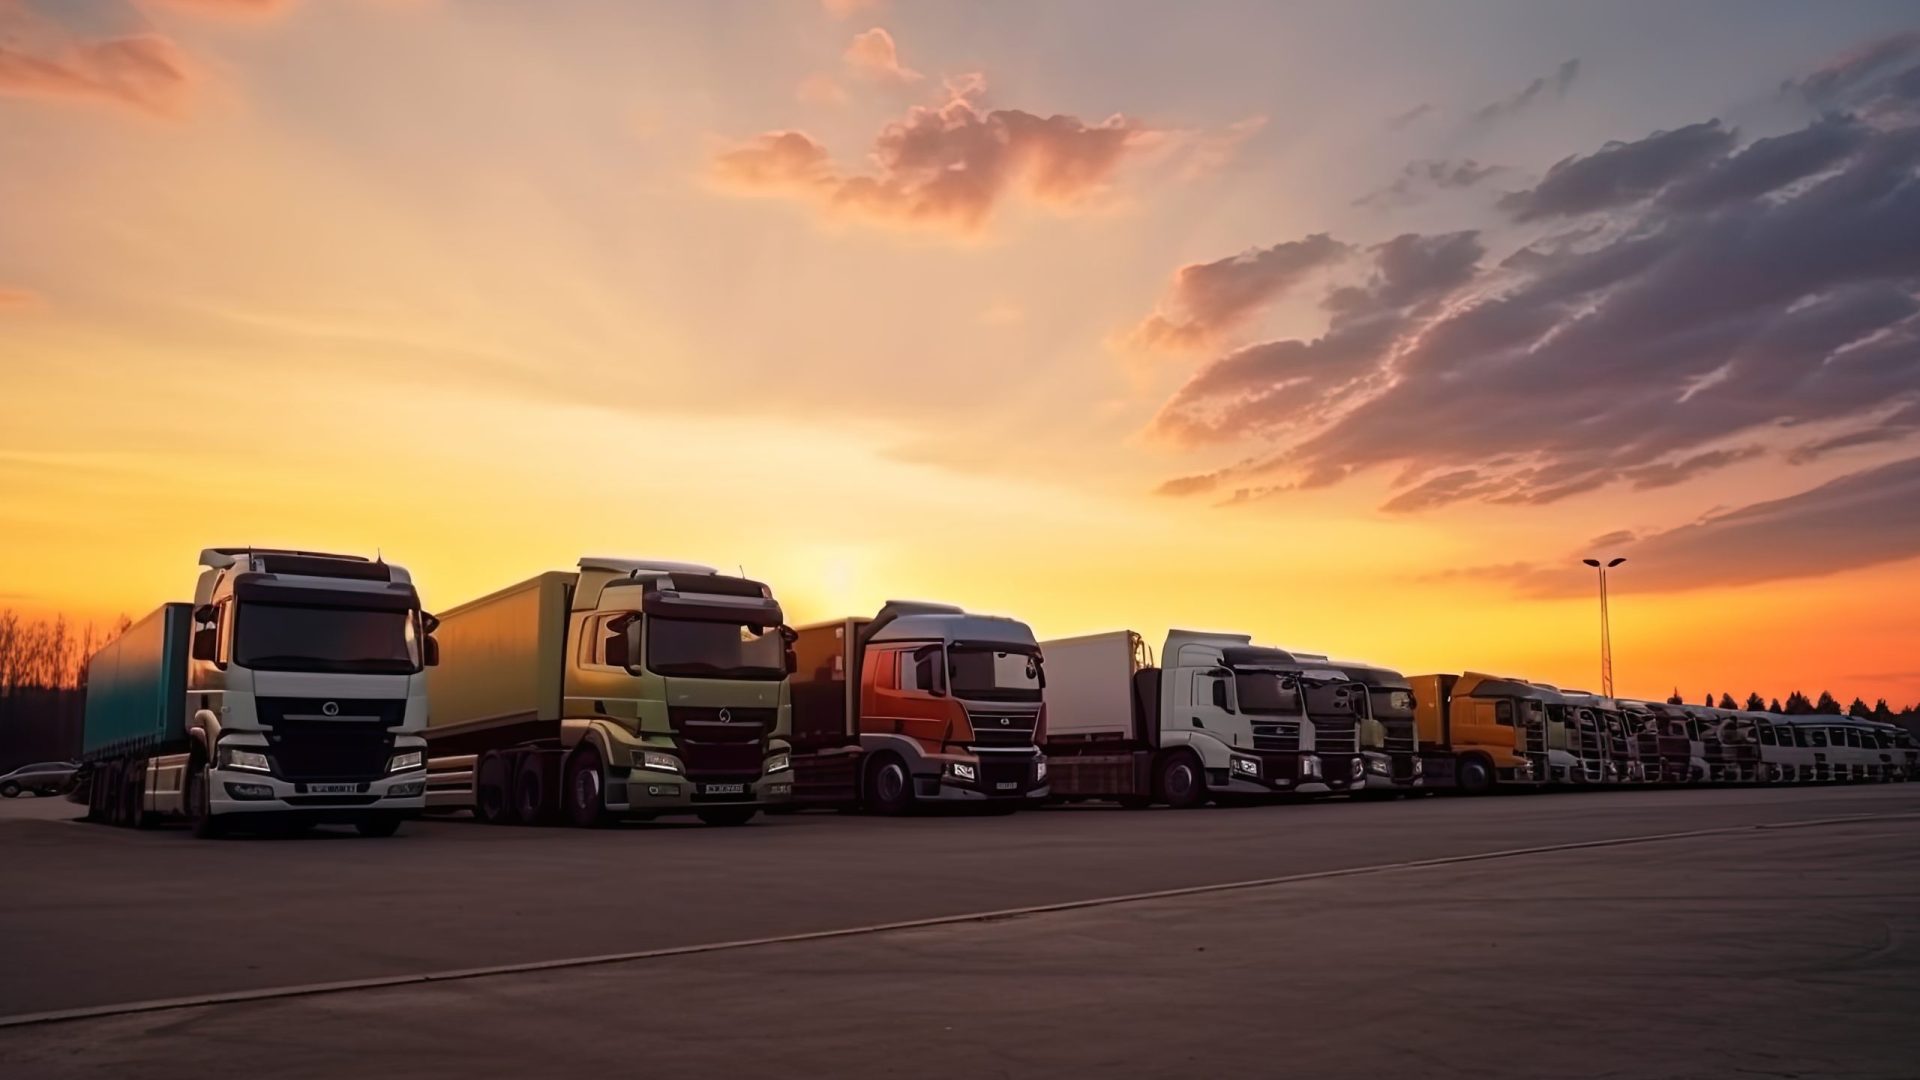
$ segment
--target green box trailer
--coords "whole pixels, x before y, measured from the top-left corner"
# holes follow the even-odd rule
[[[185,727],[186,686],[191,628],[191,604],[169,603],[147,616],[99,651],[88,663],[81,754],[87,762],[128,755],[152,755],[185,749],[187,738]]]

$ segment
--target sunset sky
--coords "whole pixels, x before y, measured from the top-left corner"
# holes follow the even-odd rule
[[[1627,556],[1611,583],[1621,693],[1791,691],[1920,700],[1920,22],[1911,3],[1460,3],[805,0],[521,3],[444,0],[0,0],[0,607],[102,622],[187,595],[204,545],[288,545],[386,556],[411,568],[430,607],[445,607],[591,552],[704,560],[772,582],[795,622],[871,610],[886,597],[934,598],[1027,619],[1043,638],[1108,629],[1212,628],[1417,671],[1491,669],[1579,687],[1598,683],[1591,555]]]

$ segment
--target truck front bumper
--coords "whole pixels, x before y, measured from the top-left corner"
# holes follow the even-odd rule
[[[610,779],[607,784],[606,800],[609,811],[649,813],[690,812],[717,806],[780,806],[791,802],[793,797],[793,774],[791,768],[764,775],[754,781],[720,781],[691,777],[676,772],[631,769],[624,779]]]
[[[365,782],[330,784],[295,782],[250,770],[219,768],[209,770],[209,807],[216,816],[270,814],[348,820],[374,812],[417,816],[425,807],[425,769],[416,769]],[[351,791],[336,790],[351,786]]]

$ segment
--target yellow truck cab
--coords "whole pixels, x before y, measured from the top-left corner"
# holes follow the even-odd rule
[[[1434,788],[1456,787],[1467,794],[1483,794],[1498,786],[1536,786],[1547,777],[1547,734],[1546,707],[1553,693],[1517,679],[1470,672],[1463,675],[1435,674],[1411,677],[1426,786]]]

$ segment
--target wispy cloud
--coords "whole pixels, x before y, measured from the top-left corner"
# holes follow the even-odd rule
[[[45,306],[45,299],[40,293],[27,289],[8,287],[0,287],[0,312],[24,311],[38,309]]]
[[[1317,234],[1209,262],[1184,266],[1176,271],[1160,310],[1142,320],[1129,335],[1130,343],[1143,348],[1191,349],[1213,345],[1226,333],[1240,327],[1309,275],[1343,257],[1350,249],[1325,234]]]
[[[856,75],[871,80],[901,83],[919,81],[924,77],[918,72],[904,66],[900,61],[896,41],[885,28],[874,27],[855,36],[843,54],[844,61]]]
[[[1484,105],[1472,114],[1472,121],[1485,124],[1522,112],[1549,94],[1556,100],[1566,97],[1579,74],[1581,61],[1575,58],[1562,63],[1551,76],[1536,77],[1520,90],[1510,96]]]

